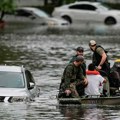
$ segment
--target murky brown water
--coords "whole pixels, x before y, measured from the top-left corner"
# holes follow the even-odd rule
[[[39,86],[41,91],[40,93],[40,97],[35,99],[37,100],[32,103],[0,103],[0,119],[7,120],[65,120],[87,120],[91,119],[96,120],[119,120],[120,116],[120,107],[109,106],[105,107],[92,106],[59,106],[56,99],[57,94],[61,76],[64,68],[68,61],[74,53],[73,49],[79,46],[83,46],[85,50],[85,54],[86,62],[89,63],[91,58],[91,52],[88,46],[89,40],[94,39],[103,46],[109,51],[108,54],[112,65],[114,59],[120,58],[120,35],[118,34],[113,35],[110,33],[106,35],[102,35],[98,34],[97,35],[90,33],[82,33],[82,30],[78,31],[69,30],[69,31],[46,30],[46,29],[39,27],[29,28],[21,29],[17,30],[16,28],[12,29],[5,30],[0,33],[0,64],[24,65],[27,68],[31,70],[38,86]]]

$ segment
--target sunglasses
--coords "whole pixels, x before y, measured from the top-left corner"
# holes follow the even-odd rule
[[[97,46],[95,45],[97,44],[93,45],[88,45],[91,47]]]

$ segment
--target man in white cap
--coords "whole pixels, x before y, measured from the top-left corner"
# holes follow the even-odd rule
[[[104,86],[104,94],[108,96],[110,95],[109,84],[108,75],[109,77],[110,69],[110,65],[108,61],[107,54],[106,55],[107,51],[103,50],[105,49],[99,45],[98,46],[95,40],[90,40],[89,45],[90,49],[93,51],[93,55],[92,62],[96,67],[96,69],[100,72],[103,77],[105,77],[106,81],[107,80],[105,85]]]

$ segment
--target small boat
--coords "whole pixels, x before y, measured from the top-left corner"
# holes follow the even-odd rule
[[[104,97],[99,97],[95,96],[97,97],[90,96],[89,97],[75,98],[57,98],[57,99],[60,105],[61,104],[88,104],[103,105],[120,105],[120,96],[116,96]]]
[[[117,83],[118,85],[117,89],[113,86],[110,87],[110,91],[112,91],[112,94],[114,94],[108,97],[103,97],[90,95],[88,96],[83,96],[80,98],[61,98],[57,97],[57,99],[60,105],[61,104],[88,104],[103,105],[120,105],[120,77],[119,79],[119,83]],[[116,59],[113,66],[113,70],[114,68],[119,74],[120,76],[120,59]],[[112,78],[114,81],[113,77],[112,75]],[[113,75],[116,76],[116,75],[117,74]],[[112,83],[111,83],[112,85],[114,84]],[[117,91],[116,93],[114,92]]]

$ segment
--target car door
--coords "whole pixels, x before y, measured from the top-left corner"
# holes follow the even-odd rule
[[[87,22],[85,23],[92,22],[98,22],[100,20],[100,16],[99,16],[97,11],[96,10],[97,8],[95,6],[87,4],[75,4],[77,5],[73,5],[68,8],[71,9],[72,9],[73,13],[72,14],[74,15],[73,18],[75,21],[73,22],[80,23],[84,23]]]
[[[101,21],[101,17],[102,17],[99,11],[97,11],[97,7],[93,5],[89,4],[84,4],[83,3],[82,8],[84,12],[85,17],[84,15],[86,22],[97,23]]]
[[[33,77],[30,71],[26,70],[25,72],[27,85],[27,88],[30,93],[31,98],[33,98],[37,96],[39,91],[37,86],[36,85]]]

